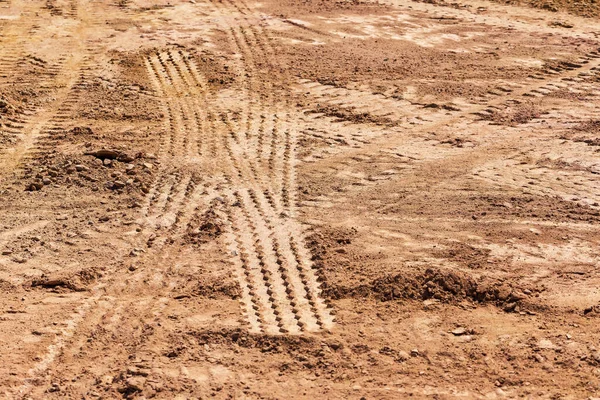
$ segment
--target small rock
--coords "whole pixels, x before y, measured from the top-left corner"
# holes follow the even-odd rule
[[[103,160],[103,165],[108,167],[112,166],[113,162],[112,159],[107,158]]]
[[[415,349],[411,350],[411,355],[414,357],[419,356],[419,354],[420,354],[418,349]]]
[[[126,381],[127,389],[135,391],[142,391],[145,385],[146,381],[146,379],[142,377],[136,376],[137,377],[132,377],[127,379]]]
[[[47,177],[42,179],[42,183],[45,185],[49,185],[53,182],[48,178]]]
[[[35,181],[29,185],[28,190],[33,191],[37,191],[42,189],[44,185],[41,181]]]
[[[116,159],[121,153],[117,151],[113,150],[100,150],[96,151],[83,153],[86,155],[91,155],[95,157],[103,160],[108,159]]]
[[[534,356],[533,356],[536,361],[540,363],[542,363],[546,360],[541,355],[536,353]]]
[[[459,327],[451,331],[452,334],[456,336],[460,336],[466,334],[467,332],[467,330],[463,327]]]
[[[11,250],[3,250],[2,253],[2,255],[10,255],[14,252]]]
[[[125,187],[127,185],[123,182],[118,180],[113,183],[113,188],[116,189],[120,189]]]
[[[406,351],[400,350],[397,354],[397,360],[402,362],[407,360],[411,357],[410,356]]]
[[[75,167],[76,171],[80,172],[84,171],[88,171],[89,169],[89,168],[83,165],[77,164],[79,165],[75,165]]]
[[[57,383],[53,383],[51,387],[48,390],[49,393],[58,392],[62,389],[60,387]]]

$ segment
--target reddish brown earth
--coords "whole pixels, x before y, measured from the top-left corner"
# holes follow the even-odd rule
[[[600,26],[595,2],[380,1],[92,0],[0,0],[0,397],[8,399],[289,399],[516,398],[579,399],[600,397],[600,91]]]

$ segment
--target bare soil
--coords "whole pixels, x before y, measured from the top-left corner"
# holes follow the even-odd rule
[[[505,398],[590,399],[600,397],[600,123],[600,26],[595,1],[558,1],[266,0],[259,2],[235,0],[0,0],[0,397],[8,399],[294,399]]]

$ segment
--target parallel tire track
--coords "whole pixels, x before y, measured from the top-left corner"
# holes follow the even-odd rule
[[[225,157],[214,172],[224,178],[229,186],[219,191],[228,204],[227,211],[231,229],[225,236],[233,256],[236,273],[242,291],[241,305],[250,331],[257,332],[294,334],[331,328],[333,321],[326,305],[319,295],[319,285],[307,250],[303,248],[302,228],[289,215],[294,191],[286,187],[294,182],[293,166],[294,150],[291,127],[282,125],[278,114],[269,114],[273,124],[269,131],[268,143],[262,143],[262,164],[265,168],[260,167],[259,151],[249,152],[245,145],[260,142],[253,137],[260,129],[241,132],[248,124],[236,125],[230,118],[219,98],[209,90],[205,79],[195,64],[191,55],[179,50],[169,50],[162,53],[149,55],[146,61],[148,70],[157,92],[166,101],[164,106],[178,126],[177,130],[171,129],[169,135],[197,136],[201,139],[213,135],[215,151],[198,153],[200,164],[208,163],[211,152]],[[190,220],[193,207],[184,205],[190,196],[196,201],[207,196],[191,187],[189,178],[173,177],[169,179],[159,178],[157,186],[150,192],[146,207],[148,215],[153,214],[166,223],[163,228]],[[247,114],[255,113],[254,106],[259,110],[255,115],[266,115],[277,106],[259,96],[244,97],[252,105],[243,108]],[[198,124],[179,123],[193,115],[206,115],[210,134],[203,133]],[[186,144],[195,140],[167,139],[174,155],[186,155]],[[245,50],[243,69],[254,68],[248,44],[241,35],[237,41]],[[250,124],[261,125],[250,115],[245,115]],[[257,83],[247,82],[248,88],[256,88]],[[205,143],[200,143],[200,148],[206,148]]]

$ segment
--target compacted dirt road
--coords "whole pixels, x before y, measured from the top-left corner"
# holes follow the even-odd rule
[[[600,23],[595,2],[527,1],[447,1],[207,0],[0,0],[0,397],[8,399],[200,399],[268,399],[531,398],[580,399],[600,397]]]

